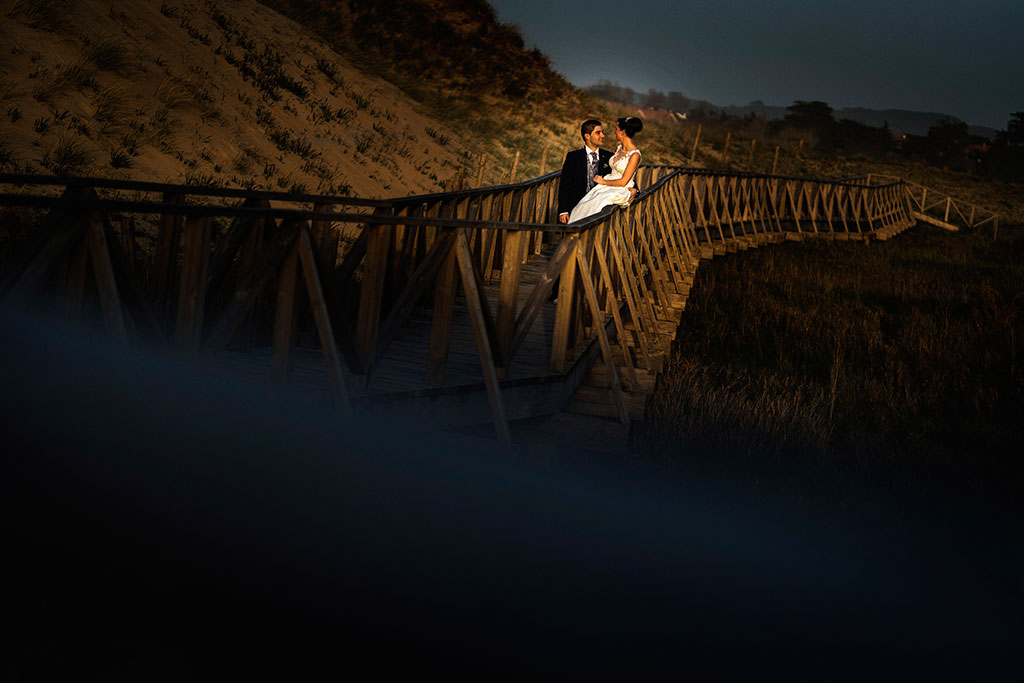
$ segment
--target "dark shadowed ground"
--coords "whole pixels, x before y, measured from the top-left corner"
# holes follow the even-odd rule
[[[982,521],[965,520],[955,533],[922,519],[862,514],[755,494],[724,479],[700,481],[615,462],[527,462],[509,452],[460,450],[363,417],[340,419],[329,410],[302,412],[259,391],[220,384],[170,359],[106,347],[81,333],[5,313],[0,319],[7,588],[4,605],[7,680],[223,680],[258,674],[302,681],[323,670],[328,676],[442,673],[454,678],[632,679],[677,676],[813,679],[987,679],[1020,671],[1022,576]]]

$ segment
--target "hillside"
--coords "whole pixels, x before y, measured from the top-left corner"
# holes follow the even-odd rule
[[[252,0],[220,5],[214,2],[115,2],[64,3],[62,8],[41,9],[22,2],[7,3],[10,49],[0,54],[3,82],[5,163],[9,170],[97,175],[149,180],[358,194],[376,196],[434,190],[462,162],[449,130],[395,87],[365,75],[321,43],[309,39],[302,27]]]
[[[527,49],[516,29],[500,25],[488,4],[478,0],[401,0],[384,6],[369,2],[193,1],[60,0],[44,4],[21,0],[0,2],[7,35],[0,59],[0,171],[82,175],[383,197],[437,191],[457,180],[474,184],[485,152],[484,184],[507,182],[516,152],[520,152],[517,180],[555,168],[565,150],[578,144],[578,121],[591,116],[621,116],[577,91],[550,68],[542,52]],[[661,161],[679,160],[663,152]]]

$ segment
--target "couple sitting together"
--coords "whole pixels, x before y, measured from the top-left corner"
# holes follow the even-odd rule
[[[593,215],[610,205],[627,206],[636,194],[634,177],[640,163],[640,152],[633,142],[634,136],[642,130],[643,122],[635,117],[618,118],[615,134],[619,144],[614,154],[600,148],[605,138],[601,122],[587,119],[580,127],[585,147],[567,153],[561,174],[558,203],[559,223],[572,223]]]

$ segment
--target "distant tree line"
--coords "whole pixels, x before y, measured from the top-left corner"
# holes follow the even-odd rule
[[[897,154],[910,160],[1012,181],[1024,181],[1024,112],[1013,112],[1005,130],[999,131],[993,140],[971,134],[967,123],[952,117],[944,117],[930,127],[926,135],[909,135],[893,136],[887,125],[875,127],[847,119],[836,120],[829,104],[819,101],[796,101],[787,108],[787,116],[769,126],[776,134],[787,129],[807,131],[812,134],[818,151],[824,154],[851,153],[881,156]]]
[[[802,139],[822,155],[865,156],[875,158],[901,158],[1018,182],[1024,181],[1024,112],[1013,112],[1005,130],[999,131],[993,139],[971,134],[967,123],[952,117],[945,117],[930,126],[925,135],[895,135],[887,122],[880,127],[847,118],[836,118],[833,108],[825,102],[799,100],[784,109],[754,102],[745,107],[720,107],[703,100],[692,99],[677,91],[666,93],[653,89],[643,93],[606,80],[584,89],[590,94],[603,99],[633,104],[637,106],[685,113],[688,119],[709,126],[721,126],[742,130],[751,136],[781,139]]]

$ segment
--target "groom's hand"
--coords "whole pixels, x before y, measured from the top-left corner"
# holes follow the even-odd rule
[[[558,221],[563,224],[567,224],[569,216],[569,214],[567,213],[563,213],[558,216]]]

